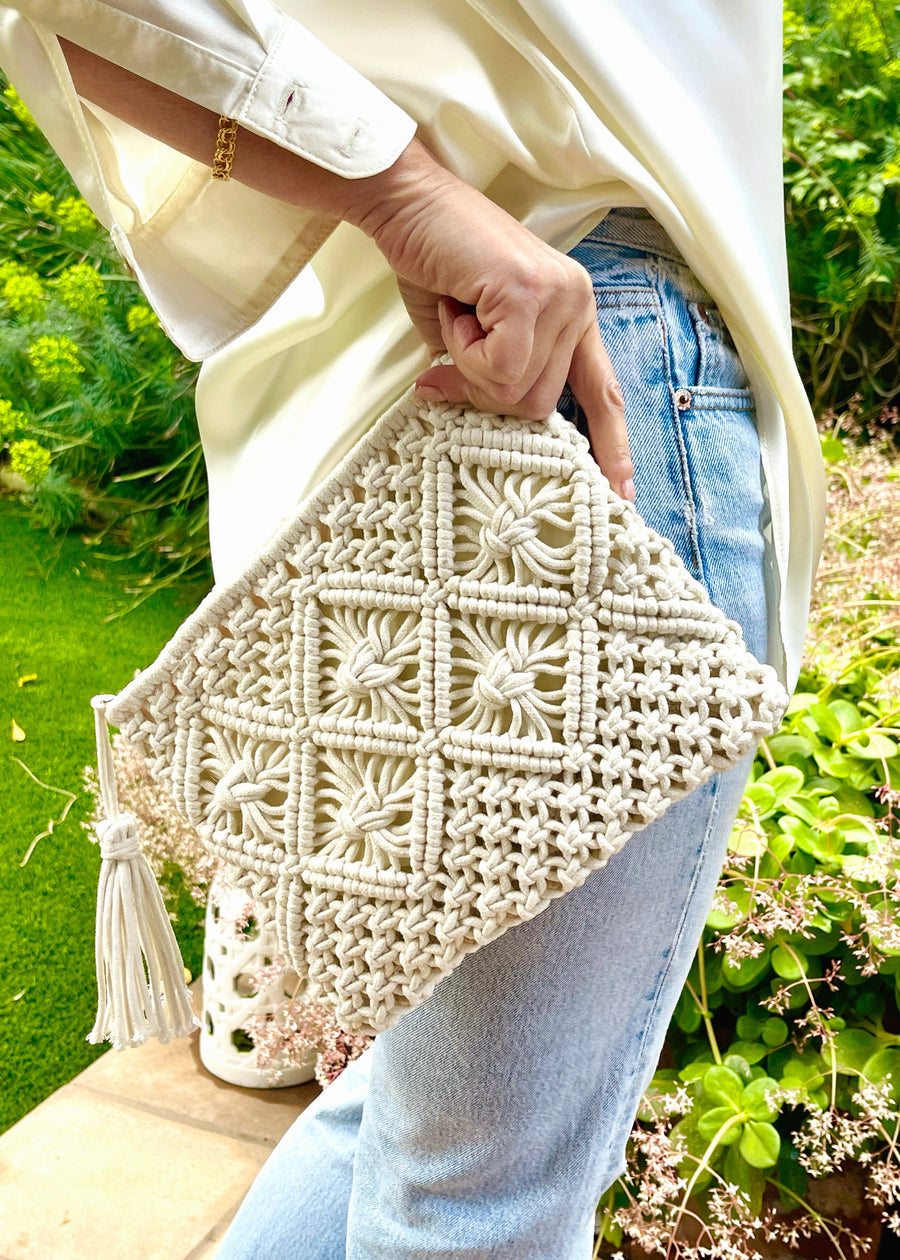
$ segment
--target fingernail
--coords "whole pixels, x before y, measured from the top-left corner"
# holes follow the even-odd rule
[[[632,478],[623,483],[622,492],[622,496],[632,502],[635,500],[635,488]]]
[[[440,389],[436,387],[428,385],[417,385],[415,391],[418,396],[428,401],[442,402],[446,401],[446,394]]]

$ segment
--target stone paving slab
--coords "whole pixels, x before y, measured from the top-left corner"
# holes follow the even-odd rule
[[[315,1082],[283,1089],[257,1090],[228,1085],[207,1071],[199,1060],[199,1032],[163,1046],[154,1040],[135,1050],[109,1051],[0,1137],[0,1260],[74,1260],[113,1255],[119,1260],[213,1260],[220,1239],[267,1155],[296,1117],[321,1091]],[[198,1015],[200,1003],[199,981],[191,986]]]

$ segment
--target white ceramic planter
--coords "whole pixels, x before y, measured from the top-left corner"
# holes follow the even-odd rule
[[[229,1083],[252,1088],[273,1088],[271,1070],[276,1068],[283,1074],[277,1085],[285,1087],[313,1080],[316,1052],[311,1050],[304,1064],[287,1066],[278,1058],[267,1068],[257,1066],[257,1051],[241,1028],[250,1015],[273,1012],[288,996],[302,994],[304,986],[297,987],[297,974],[289,968],[257,993],[251,985],[251,978],[263,967],[270,964],[278,952],[274,925],[263,923],[255,916],[244,939],[237,937],[233,924],[251,898],[242,890],[236,890],[218,877],[211,882],[206,909],[203,978],[203,1012],[199,1046],[201,1061],[210,1072]]]

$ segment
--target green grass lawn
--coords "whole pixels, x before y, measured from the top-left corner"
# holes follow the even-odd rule
[[[54,539],[31,528],[20,504],[0,498],[0,553],[3,577],[3,602],[0,626],[0,910],[5,928],[0,979],[0,1132],[109,1049],[86,1043],[96,1009],[93,943],[99,852],[81,825],[92,805],[82,787],[82,768],[96,761],[90,697],[99,692],[116,692],[153,658],[204,593],[200,588],[153,597],[122,618],[103,620],[122,605],[122,566],[99,558],[76,535]],[[201,966],[202,912],[184,896],[176,929],[187,966],[196,975]],[[45,783],[78,795],[64,822],[38,841],[24,866],[22,862],[32,842],[64,808],[68,798],[38,786],[14,758]],[[26,733],[23,741],[12,740],[13,721]],[[19,685],[19,678],[35,673],[36,681]]]

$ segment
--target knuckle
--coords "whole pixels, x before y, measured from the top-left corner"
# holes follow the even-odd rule
[[[576,272],[573,278],[573,290],[576,296],[582,304],[589,307],[592,313],[595,313],[596,305],[593,283],[587,270],[579,264],[576,264]]]
[[[622,479],[633,478],[636,470],[630,455],[627,451],[617,454],[616,462]]]
[[[510,348],[504,353],[494,353],[491,364],[491,380],[485,383],[485,387],[506,401],[517,401],[523,392],[519,386],[522,370],[521,358]]]
[[[517,407],[521,402],[523,397],[522,390],[516,382],[510,383],[492,383],[490,391],[491,395],[496,402],[505,407]]]
[[[604,394],[604,400],[608,406],[624,413],[625,407],[625,402],[621,387],[618,380],[615,376],[610,376],[605,379],[603,388]]]
[[[593,285],[589,274],[585,267],[575,260],[563,256],[561,260],[562,266],[561,281],[578,309],[589,306],[592,312],[595,310],[595,303]]]
[[[539,302],[546,289],[545,270],[532,260],[524,260],[519,264],[513,281],[521,302]]]

